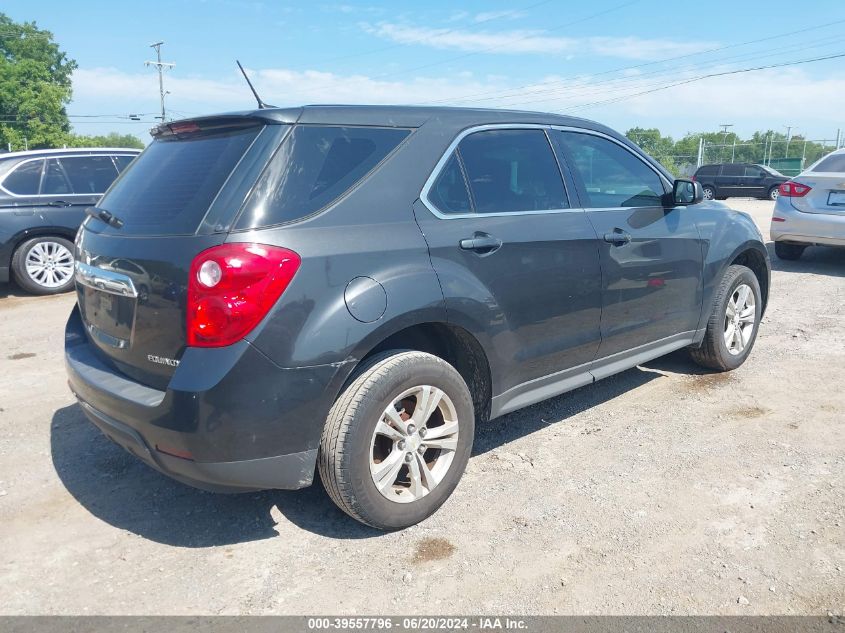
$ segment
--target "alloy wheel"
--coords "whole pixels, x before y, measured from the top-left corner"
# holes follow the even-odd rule
[[[751,287],[745,284],[741,284],[733,292],[727,304],[726,309],[724,331],[724,341],[729,353],[736,356],[743,352],[751,340],[756,322],[756,300]]]
[[[454,404],[445,392],[433,386],[421,385],[407,390],[398,395],[384,411],[376,426],[371,440],[370,471],[373,482],[382,495],[393,502],[410,503],[427,495],[441,482],[451,467],[458,444],[459,424]]]
[[[26,255],[25,262],[25,270],[32,281],[42,287],[53,289],[66,285],[70,280],[73,274],[73,267],[74,263],[73,256],[69,249],[57,242],[44,241],[34,244]]]

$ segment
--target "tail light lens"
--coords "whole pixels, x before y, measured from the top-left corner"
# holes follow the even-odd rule
[[[219,347],[229,345],[241,339],[257,325],[279,298],[292,280],[300,265],[300,257],[293,251],[283,248],[252,243],[230,243],[205,250],[195,257],[190,268],[187,307],[187,345],[197,347]]]
[[[804,197],[812,188],[808,186],[794,181],[788,181],[781,184],[779,188],[779,195],[787,197]]]

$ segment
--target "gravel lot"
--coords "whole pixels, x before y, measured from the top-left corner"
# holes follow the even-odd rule
[[[159,475],[112,444],[85,420],[66,386],[62,358],[63,325],[74,297],[32,298],[6,286],[0,300],[0,614],[260,614],[331,613],[712,614],[820,614],[845,611],[845,401],[845,251],[809,249],[799,263],[774,261],[770,306],[750,361],[733,374],[704,374],[679,353],[481,426],[467,473],[452,499],[432,519],[400,533],[382,534],[359,525],[335,509],[321,489],[229,496],[198,492]],[[751,212],[766,234],[772,203],[734,199],[732,206]]]

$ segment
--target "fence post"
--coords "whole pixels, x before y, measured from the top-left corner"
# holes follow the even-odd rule
[[[704,146],[705,140],[703,136],[699,139],[699,146],[697,158],[697,168],[701,166],[703,161]]]

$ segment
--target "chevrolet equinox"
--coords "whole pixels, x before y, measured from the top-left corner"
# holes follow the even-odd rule
[[[515,111],[378,106],[309,106],[292,109],[273,108],[159,124],[150,145],[112,185],[77,234],[75,281],[78,300],[67,324],[65,350],[69,383],[86,415],[102,432],[148,465],[189,485],[226,492],[308,487],[317,472],[336,505],[359,521],[385,530],[409,526],[431,515],[451,495],[468,463],[476,424],[582,386],[684,347],[698,364],[719,372],[735,369],[749,357],[766,303],[771,269],[761,235],[748,215],[704,202],[700,183],[677,179],[620,134],[593,122],[556,115]]]

